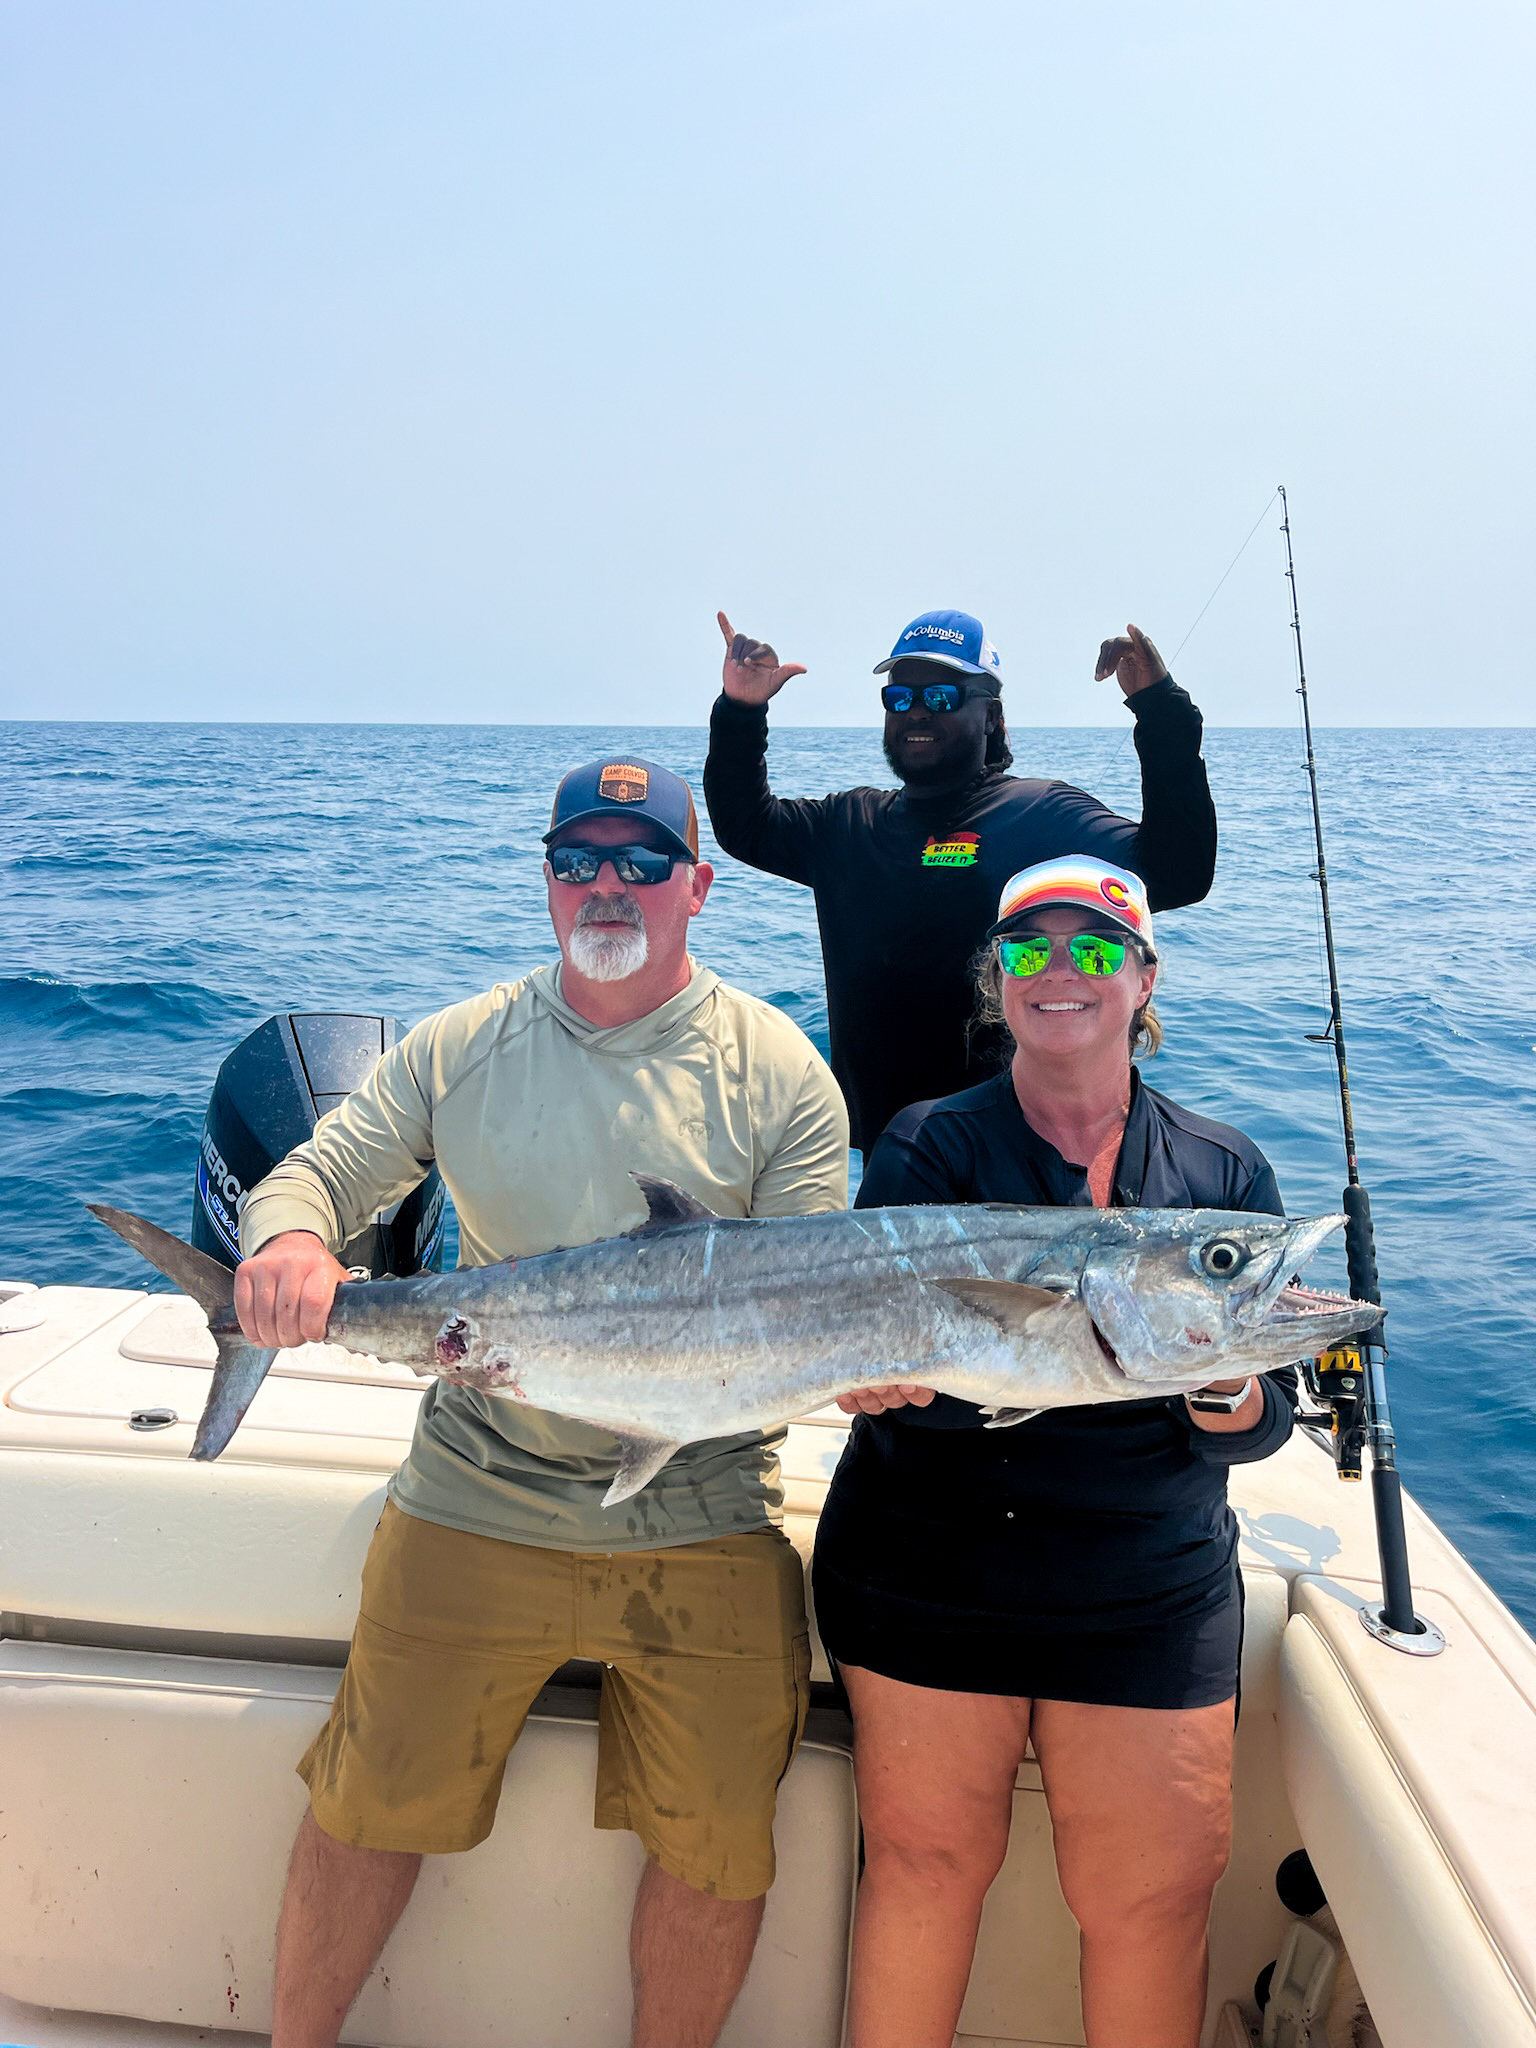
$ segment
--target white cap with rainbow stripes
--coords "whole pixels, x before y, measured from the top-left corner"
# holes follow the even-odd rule
[[[1014,875],[1004,886],[999,900],[997,920],[985,935],[989,940],[1000,935],[1020,917],[1048,907],[1061,906],[1088,911],[1133,933],[1150,952],[1154,947],[1152,916],[1144,885],[1136,875],[1087,856],[1079,855],[1035,864]]]

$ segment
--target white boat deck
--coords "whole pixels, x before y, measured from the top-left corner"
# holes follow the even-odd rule
[[[207,1386],[213,1348],[191,1304],[132,1291],[0,1286],[0,1809],[0,2042],[54,2048],[260,2039],[283,1848],[303,1801],[290,1761],[325,1706],[353,1620],[362,1555],[422,1393],[415,1375],[316,1346],[280,1359],[223,1459],[193,1466],[186,1455]],[[1333,1904],[1387,2048],[1536,2048],[1536,1647],[1435,1526],[1408,1504],[1417,1603],[1451,1644],[1439,1659],[1410,1658],[1371,1641],[1357,1610],[1379,1594],[1368,1488],[1339,1484],[1324,1452],[1300,1436],[1277,1458],[1233,1472],[1249,1610],[1235,1788],[1236,1851],[1213,1910],[1210,2048],[1224,2003],[1243,2001],[1289,1925],[1271,1884],[1280,1857],[1305,1842]],[[622,1925],[632,1874],[627,1837],[597,1837],[582,1821],[591,1804],[588,1710],[574,1693],[557,1698],[516,1757],[492,1841],[466,1858],[435,1859],[346,2036],[385,2048],[624,2041]],[[727,2038],[731,2047],[836,2041],[851,1864],[846,1732],[826,1721],[788,1781],[781,1847],[797,1874],[776,1888],[762,1950]],[[1027,1761],[1020,1774],[1010,1859],[989,1900],[960,2039],[969,2047],[1080,2044],[1074,1929],[1056,1886],[1039,1773]],[[786,1529],[807,1554],[845,1423],[835,1411],[792,1427],[785,1450]],[[567,2018],[504,2010],[508,1941],[535,1964]],[[111,1808],[116,1876],[108,1898],[81,1871]],[[118,1985],[118,2007],[158,2015],[145,2022],[56,2011],[45,2001],[103,2004]],[[199,1893],[242,1930],[237,1944],[199,1916]],[[130,1427],[133,1412],[160,1407],[179,1419],[148,1433]],[[507,1885],[519,1892],[528,1945],[508,1935]],[[549,1900],[566,1848],[574,1898]],[[232,1842],[260,1877],[230,1881]],[[572,1951],[572,1913],[600,1939]],[[219,1808],[208,1829],[199,1784]],[[190,2028],[174,2025],[179,1984]]]

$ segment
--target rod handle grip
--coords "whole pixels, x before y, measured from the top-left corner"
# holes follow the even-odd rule
[[[1381,1295],[1368,1193],[1363,1186],[1353,1184],[1343,1189],[1342,1202],[1346,1217],[1345,1242],[1348,1275],[1351,1293],[1358,1300],[1380,1303]]]

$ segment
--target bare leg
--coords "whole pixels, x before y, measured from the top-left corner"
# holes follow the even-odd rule
[[[983,1899],[1006,1854],[1015,1779],[1030,1729],[1030,1701],[917,1687],[846,1665],[842,1670],[856,1725],[855,1765],[866,1858],[854,1928],[849,2037],[852,2048],[949,2048],[966,1991]]]
[[[631,1930],[631,1960],[635,2007],[631,2048],[712,2048],[746,1976],[766,1905],[763,1898],[741,1901],[716,1899],[686,1885],[649,1860],[638,1887]]]
[[[1233,1702],[1192,1710],[1163,1711],[1038,1701],[1031,1730],[1051,1813],[1062,1889],[1081,1929],[1083,2023],[1090,2048],[1197,2048],[1206,2000],[1208,1919],[1212,1892],[1229,1859]]]
[[[335,2048],[343,2021],[412,1893],[422,1861],[420,1855],[349,1847],[326,1834],[308,1811],[295,1840],[278,1924],[272,2048]]]

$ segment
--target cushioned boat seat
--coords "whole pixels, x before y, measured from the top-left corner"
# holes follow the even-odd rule
[[[289,1848],[306,1799],[292,1766],[328,1710],[334,1671],[28,1644],[0,1644],[0,1989],[29,2002],[252,2030],[269,2028],[273,1930]],[[468,1855],[428,1858],[412,1904],[364,1991],[343,2038],[390,2048],[550,2048],[622,2048],[630,2017],[626,1930],[643,1853],[635,1836],[592,1829],[596,1693],[547,1690],[511,1758],[493,1835]],[[851,1765],[844,1745],[813,1728],[781,1791],[776,1838],[780,1869],[751,1973],[724,2039],[738,2047],[775,2040],[833,2048],[839,2039],[857,1848]]]

